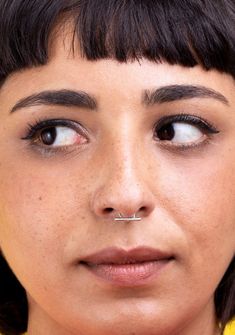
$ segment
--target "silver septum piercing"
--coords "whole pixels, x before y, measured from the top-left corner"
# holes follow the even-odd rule
[[[118,213],[118,216],[113,219],[116,221],[139,221],[143,219],[141,217],[137,217],[136,214],[136,213],[130,217],[125,217],[120,213]]]

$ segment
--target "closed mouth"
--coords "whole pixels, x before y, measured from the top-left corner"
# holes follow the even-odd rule
[[[143,247],[139,247],[129,250],[125,250],[117,248],[110,248],[104,249],[96,253],[90,255],[79,261],[79,264],[85,267],[88,271],[92,272],[96,276],[114,285],[125,286],[136,286],[146,284],[150,278],[159,273],[161,269],[175,259],[173,255],[156,249]]]

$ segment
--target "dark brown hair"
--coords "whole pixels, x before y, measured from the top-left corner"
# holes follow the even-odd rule
[[[0,84],[4,82],[10,74],[21,69],[43,65],[47,63],[50,38],[54,31],[56,26],[61,26],[67,21],[72,22],[74,27],[74,42],[71,49],[78,42],[83,56],[89,60],[94,61],[99,59],[110,58],[123,62],[145,58],[155,62],[165,61],[171,64],[179,64],[189,68],[198,64],[207,70],[214,69],[232,75],[235,79],[235,0],[65,0],[0,0]],[[1,254],[0,259],[0,331],[6,335],[20,334],[26,331],[28,311],[26,295],[25,291],[9,267],[5,258]],[[235,316],[235,259],[233,259],[219,285],[215,293],[215,302],[217,317],[222,327]]]

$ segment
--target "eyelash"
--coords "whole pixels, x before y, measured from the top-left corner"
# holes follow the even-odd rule
[[[198,116],[186,114],[178,114],[176,115],[171,115],[163,117],[157,122],[155,124],[153,128],[154,140],[158,141],[161,145],[165,145],[173,148],[177,150],[183,150],[197,147],[207,141],[196,143],[187,144],[183,144],[161,143],[164,142],[170,142],[168,141],[162,141],[156,138],[156,133],[164,126],[171,125],[169,124],[177,122],[186,123],[198,127],[200,131],[207,135],[220,133],[212,124]],[[31,141],[31,145],[39,147],[37,143],[37,133],[51,127],[57,127],[57,126],[70,128],[78,132],[82,136],[88,139],[88,135],[86,129],[79,123],[75,121],[66,119],[53,119],[45,120],[38,119],[32,124],[28,124],[27,135],[21,139]],[[48,147],[44,147],[41,145],[40,149],[43,150],[43,153],[55,153],[63,151],[64,152],[68,152],[68,146],[53,148]]]

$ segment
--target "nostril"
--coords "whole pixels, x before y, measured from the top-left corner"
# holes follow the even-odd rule
[[[104,214],[108,214],[113,212],[115,210],[112,208],[105,208],[104,210]]]
[[[148,209],[144,206],[142,206],[139,210],[138,212],[144,212]]]

